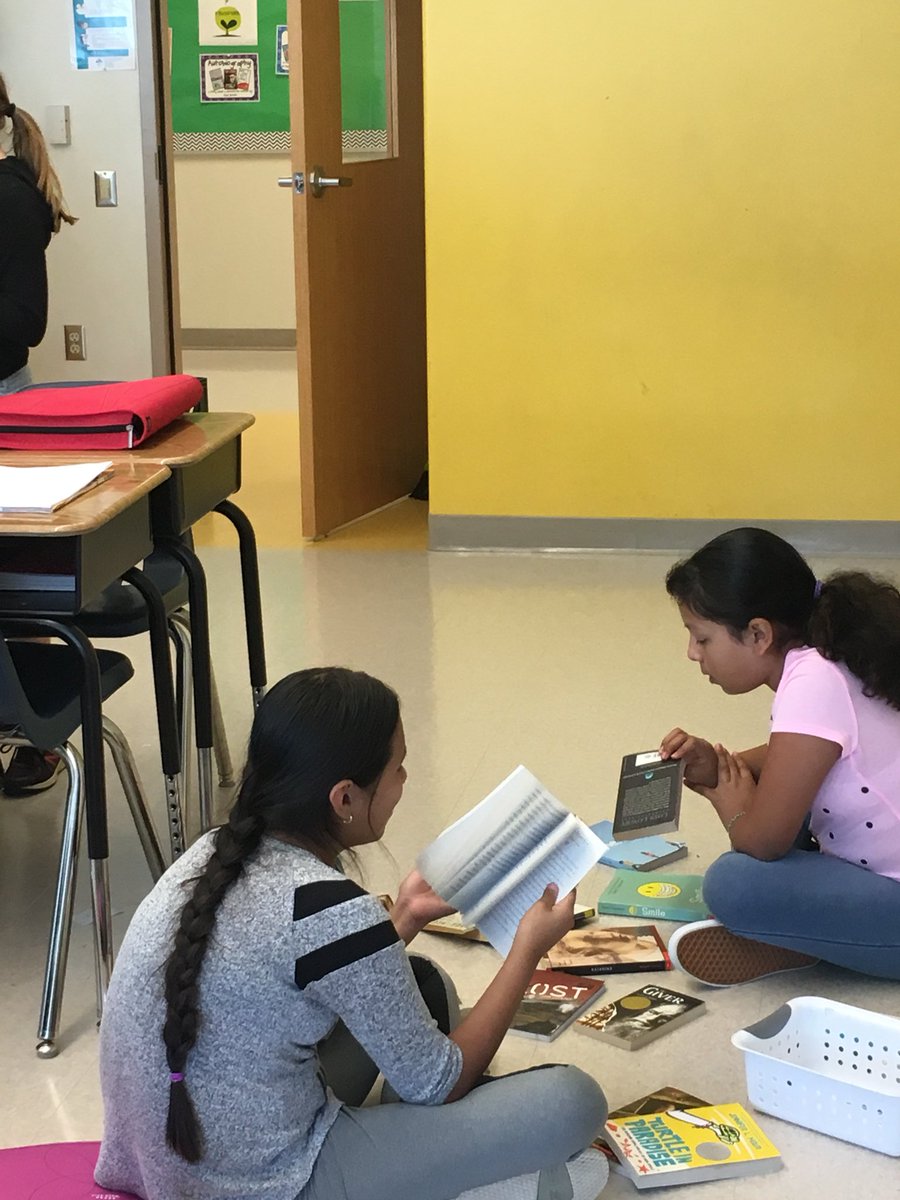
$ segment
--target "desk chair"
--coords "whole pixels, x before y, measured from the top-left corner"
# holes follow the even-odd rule
[[[103,742],[109,743],[154,882],[165,867],[128,746],[120,730],[102,714],[102,703],[133,676],[132,664],[124,655],[106,650],[95,651],[83,633],[51,618],[4,618],[0,618],[0,720],[4,744],[33,746],[58,753],[68,767],[68,787],[55,895],[39,1020],[37,1054],[50,1058],[59,1053],[56,1043],[71,929],[79,837],[82,823],[86,823],[91,877],[98,1021],[112,969],[112,940],[108,869],[108,843]],[[63,646],[8,639],[49,636],[62,640]],[[82,731],[83,758],[68,742],[79,727]]]
[[[176,809],[171,779],[174,770],[181,777],[184,805],[189,801],[191,729],[195,678],[201,697],[209,696],[212,743],[217,761],[219,786],[231,786],[235,781],[212,665],[199,664],[204,680],[197,679],[195,656],[192,651],[192,629],[187,607],[189,596],[188,580],[182,564],[171,552],[160,548],[143,561],[143,574],[158,591],[162,600],[168,635],[175,647],[177,672],[177,707],[180,731],[177,763],[165,751],[167,712],[161,710],[158,691],[157,715],[160,726],[160,739],[166,788],[172,861],[185,849],[184,814],[179,801]],[[92,639],[115,639],[151,633],[151,616],[145,596],[132,573],[127,573],[120,582],[104,590],[96,600],[82,609],[71,621]],[[168,662],[154,659],[155,676],[169,670]],[[202,832],[211,822],[200,820]]]

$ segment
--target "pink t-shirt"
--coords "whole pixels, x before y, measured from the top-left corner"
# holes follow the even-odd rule
[[[772,706],[771,732],[812,735],[839,744],[842,755],[829,772],[812,805],[810,827],[824,853],[834,855],[882,875],[900,880],[900,713],[881,700],[864,696],[861,682],[841,663],[830,662],[811,647],[789,651]]]

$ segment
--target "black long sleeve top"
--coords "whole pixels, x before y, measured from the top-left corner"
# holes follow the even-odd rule
[[[0,381],[18,371],[27,364],[29,348],[39,344],[47,330],[48,292],[45,253],[52,231],[52,214],[49,206],[37,187],[33,174],[27,164],[14,157],[0,159]]]

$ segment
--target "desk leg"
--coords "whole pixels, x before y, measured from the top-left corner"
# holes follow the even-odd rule
[[[67,744],[55,748],[66,764],[68,775],[68,792],[60,850],[60,858],[38,1027],[36,1053],[43,1058],[52,1058],[58,1054],[57,1038],[72,922],[80,832],[84,811],[83,770],[81,756],[74,747]]]
[[[162,768],[165,782],[167,816],[172,859],[179,857],[185,848],[185,842],[182,791],[182,756],[169,649],[169,635],[165,609],[159,590],[146,574],[138,568],[132,568],[123,575],[124,579],[138,590],[145,602],[147,610]]]
[[[200,832],[205,832],[213,826],[213,792],[212,775],[213,733],[208,604],[206,579],[202,565],[192,550],[179,539],[164,538],[158,544],[181,563],[188,578],[194,699],[194,711],[198,766]]]
[[[112,928],[108,865],[108,858],[90,860],[91,894],[95,936],[94,940],[97,1005],[97,1024],[101,1021],[113,965]]]
[[[244,512],[231,501],[227,500],[216,506],[215,511],[226,517],[236,529],[239,539],[246,636],[254,711],[265,694],[267,681],[258,562],[255,534],[251,523]]]
[[[102,732],[102,699],[99,664],[91,641],[76,627],[66,625],[55,619],[42,617],[10,621],[8,625],[26,637],[55,636],[76,650],[82,660],[81,718],[84,791],[88,854],[91,870],[97,976],[98,1016],[101,1010],[112,967],[112,934],[111,930],[108,871],[108,831],[106,805],[104,747]]]

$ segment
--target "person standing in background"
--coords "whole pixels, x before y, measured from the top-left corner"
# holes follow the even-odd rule
[[[52,234],[58,232],[63,221],[73,225],[76,219],[65,208],[59,179],[51,163],[43,134],[30,114],[11,103],[4,78],[0,74],[0,398],[30,385],[29,349],[39,344],[45,335],[48,312],[48,291],[45,253]],[[1,775],[6,795],[26,795],[51,787],[61,768],[58,757],[31,747],[18,747]]]
[[[65,208],[59,179],[51,163],[43,135],[31,115],[11,103],[4,78],[0,74],[0,396],[17,391],[32,382],[28,367],[29,349],[39,344],[47,331],[48,295],[45,253],[52,234],[58,232],[63,221],[72,225],[76,219]]]

